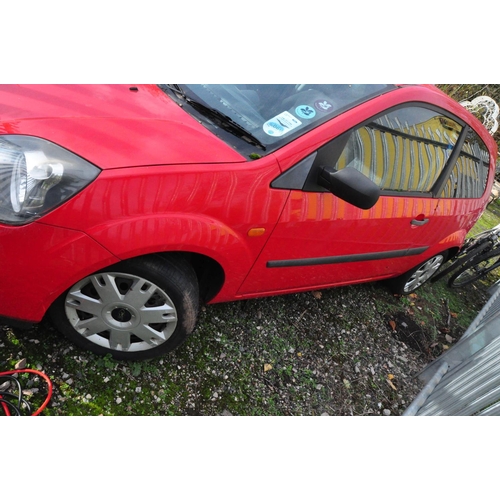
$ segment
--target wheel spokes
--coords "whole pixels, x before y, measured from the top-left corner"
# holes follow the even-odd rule
[[[164,290],[155,284],[141,277],[119,273],[99,273],[81,281],[68,292],[65,303],[68,319],[78,333],[92,342],[113,350],[125,351],[132,350],[143,350],[155,347],[166,341],[175,330],[178,319],[176,310],[171,300]]]
[[[99,275],[90,276],[90,280],[95,289],[96,292],[101,299],[104,303],[108,303],[117,302],[123,300],[123,296],[118,289],[115,276],[108,274],[99,274]]]
[[[121,330],[111,330],[109,338],[109,348],[116,350],[121,350],[125,351],[129,350],[131,343],[131,336],[130,332]]]
[[[166,304],[156,307],[145,307],[140,309],[143,324],[162,323],[167,323],[172,322],[177,320],[175,309],[171,307]]]
[[[156,346],[165,341],[171,335],[167,335],[164,331],[158,331],[151,327],[143,324],[134,329],[133,334],[151,346]]]
[[[95,299],[84,294],[79,290],[77,291],[68,293],[66,301],[66,305],[75,309],[95,316],[100,315],[102,308],[102,301],[98,299]]]
[[[150,300],[152,296],[160,290],[158,287],[147,281],[143,279],[136,279],[130,287],[124,296],[124,301],[128,304],[138,309],[142,308]]]
[[[426,282],[440,267],[443,260],[442,256],[436,256],[426,262],[419,268],[415,271],[406,284],[404,288],[405,292],[409,292],[415,289],[419,286]]]
[[[87,338],[93,335],[101,333],[109,329],[109,325],[108,325],[102,320],[98,316],[94,316],[87,319],[78,320],[74,325],[74,329],[81,330],[80,334]]]

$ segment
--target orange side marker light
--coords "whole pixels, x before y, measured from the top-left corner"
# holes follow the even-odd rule
[[[247,233],[249,237],[262,236],[265,232],[265,228],[252,228]]]

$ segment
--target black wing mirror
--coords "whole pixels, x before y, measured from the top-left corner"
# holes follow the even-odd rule
[[[333,194],[343,200],[361,209],[369,209],[373,207],[379,199],[380,193],[379,187],[367,177],[359,171],[354,168],[345,168],[337,171],[331,167],[326,166],[321,168],[318,178],[318,184],[325,188]]]

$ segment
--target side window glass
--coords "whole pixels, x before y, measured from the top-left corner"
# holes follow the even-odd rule
[[[488,176],[490,159],[487,147],[475,132],[470,129],[466,138],[459,157],[442,191],[440,192],[439,197],[446,198],[480,198],[484,193],[486,186]]]
[[[445,165],[462,130],[462,126],[434,110],[416,106],[411,106],[392,111],[354,130],[351,134],[336,164],[336,170],[349,167],[357,169],[367,176],[383,190],[405,192],[429,193]]]

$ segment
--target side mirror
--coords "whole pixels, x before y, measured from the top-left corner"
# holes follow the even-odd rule
[[[333,194],[343,200],[361,209],[369,209],[373,207],[379,199],[380,193],[379,187],[367,177],[359,171],[354,168],[345,168],[337,171],[331,167],[326,166],[321,168],[318,177],[318,184],[325,188]]]

